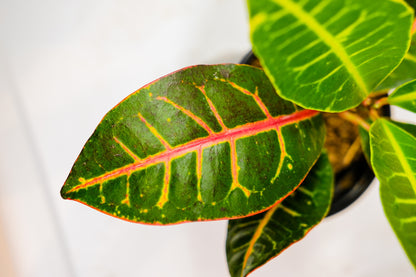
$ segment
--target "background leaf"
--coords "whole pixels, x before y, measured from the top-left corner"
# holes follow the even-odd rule
[[[327,155],[323,154],[299,188],[281,203],[261,214],[240,219],[229,221],[226,245],[228,264],[231,276],[245,276],[271,259],[276,256],[289,246],[301,239],[317,224],[321,221],[328,211],[330,206],[333,189],[333,173]]]
[[[130,221],[155,224],[164,224],[239,217],[265,210],[288,195],[299,185],[319,156],[322,148],[324,137],[324,124],[318,112],[300,109],[293,104],[278,97],[263,71],[253,67],[241,65],[217,65],[213,66],[196,66],[184,69],[164,77],[133,93],[107,114],[85,145],[61,191],[62,196],[88,205],[106,213]]]
[[[281,96],[291,100],[303,107],[325,111],[342,111],[356,106],[387,76],[399,65],[409,47],[413,11],[402,2],[390,0],[338,0],[311,0],[307,1],[291,0],[249,0],[250,25],[253,50],[269,77]]]
[[[378,119],[372,126],[370,130],[371,160],[375,173],[380,182],[380,192],[382,204],[386,215],[392,227],[413,265],[416,266],[416,138],[392,122],[384,119]]]
[[[388,102],[393,105],[395,105],[408,110],[416,113],[416,80],[413,80],[401,86],[394,91],[388,98]]]

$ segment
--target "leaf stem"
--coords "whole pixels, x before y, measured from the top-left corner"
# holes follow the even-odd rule
[[[368,131],[370,130],[370,124],[367,122],[360,116],[355,113],[349,112],[350,111],[347,111],[339,113],[339,116],[344,119],[362,127],[363,128]]]

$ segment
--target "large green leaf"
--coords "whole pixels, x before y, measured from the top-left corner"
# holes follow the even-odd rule
[[[383,207],[386,215],[392,227],[413,265],[416,266],[416,138],[406,131],[395,124],[385,119],[378,119],[372,126],[370,130],[371,160],[375,173],[380,182],[380,193]]]
[[[388,98],[388,102],[393,105],[395,105],[408,110],[416,113],[416,80],[413,80],[401,86],[394,91]]]
[[[416,79],[416,33],[412,35],[411,45],[409,50],[406,54],[401,64],[378,86],[376,90],[385,90],[395,88],[409,81]]]
[[[216,65],[212,66],[196,66],[184,69],[162,78],[134,92],[106,115],[85,145],[61,191],[62,196],[88,205],[106,213],[129,221],[156,224],[163,224],[239,217],[260,212],[282,200],[297,187],[320,155],[324,137],[324,125],[318,111],[302,110],[293,104],[278,97],[263,71],[253,67],[241,65]]]
[[[312,228],[322,220],[329,210],[332,196],[333,186],[333,173],[327,155],[323,154],[300,187],[291,195],[281,203],[273,207],[267,211],[258,215],[248,217],[229,221],[226,245],[228,265],[231,276],[245,276],[271,259],[279,254],[285,249],[292,244],[303,238]]]
[[[377,85],[399,65],[409,48],[413,12],[404,2],[392,0],[304,0],[248,0],[253,50],[278,92],[283,98],[291,100],[303,107],[326,111],[342,111],[358,105]]]

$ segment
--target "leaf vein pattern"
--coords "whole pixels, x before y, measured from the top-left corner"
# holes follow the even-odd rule
[[[297,66],[292,69],[295,71],[302,71],[315,64],[327,57],[332,53],[330,51],[326,51],[315,57],[311,60],[301,65]],[[295,57],[304,53],[302,52],[306,52],[309,48],[308,46],[308,48],[301,52],[295,52],[288,57],[288,62],[289,62],[295,58],[297,58]],[[320,42],[316,40],[314,42],[309,44],[312,47],[318,43]]]
[[[381,25],[368,32],[364,35],[359,37],[360,38],[356,39],[350,43],[351,44],[346,45],[346,49],[349,49],[357,45],[358,44],[362,43],[367,40],[371,37],[378,34],[378,32],[383,32],[385,28],[389,26],[390,25]]]
[[[281,153],[280,158],[279,164],[277,169],[276,172],[275,176],[271,179],[271,183],[274,183],[275,181],[278,177],[282,169],[284,161],[284,159],[286,156],[287,155],[285,147],[283,138],[282,133],[280,128],[279,128],[277,129],[276,129],[278,137],[278,140],[280,148]]]
[[[121,202],[121,203],[126,205],[130,207],[130,183],[129,178],[127,178],[126,185],[126,193],[125,197]]]
[[[254,249],[255,244],[261,236],[262,233],[267,224],[268,224],[279,205],[275,205],[275,206],[268,210],[265,215],[259,222],[259,224],[254,234],[249,243],[249,245],[246,251],[242,265],[241,277],[242,275],[243,277],[245,272],[244,269],[247,269],[247,263],[249,258],[252,254]]]
[[[138,115],[140,119],[152,133],[152,134],[156,136],[161,143],[162,143],[166,150],[168,150],[172,149],[172,147],[162,136],[140,113],[138,113]]]
[[[271,119],[272,117],[270,113],[267,108],[258,95],[258,87],[256,87],[255,92],[254,94],[242,87],[233,82],[229,81],[230,80],[218,79],[221,81],[225,82],[229,84],[240,92],[246,95],[253,97],[256,103],[262,111],[267,118]]]
[[[198,201],[203,202],[201,192],[201,187],[202,169],[202,157],[203,159],[202,152],[202,147],[199,147],[196,152],[197,154],[196,162],[197,162],[196,168],[197,176],[197,188],[198,192],[197,193],[197,197]]]
[[[409,179],[412,188],[415,194],[416,194],[416,178],[414,172],[404,157],[406,156],[402,148],[397,142],[393,135],[388,128],[384,127],[384,130],[392,146],[392,147],[397,154],[397,157],[406,175]]]
[[[221,117],[212,101],[211,101],[207,95],[205,90],[205,86],[204,85],[200,86],[196,86],[195,84],[195,87],[201,91],[207,101],[209,105],[209,106],[218,122],[222,128],[224,130],[228,130],[228,129],[225,125]]]
[[[133,151],[128,148],[121,140],[114,136],[113,138],[118,145],[123,148],[123,149],[129,156],[133,158],[135,162],[137,162],[141,160],[140,158],[133,153]]]
[[[170,170],[171,172],[170,167],[171,169],[170,161],[166,161],[165,163],[164,184],[163,182],[162,194],[159,200],[156,205],[157,206],[160,208],[163,208],[164,204],[168,201],[169,188]]]
[[[289,11],[300,21],[319,37],[323,42],[331,48],[334,53],[343,63],[348,72],[349,72],[364,95],[368,94],[367,86],[362,77],[355,64],[351,60],[342,44],[329,32],[313,17],[302,9],[302,7],[292,1],[284,0],[274,0],[275,3],[283,7]]]
[[[85,181],[69,190],[69,192],[76,191],[102,182],[108,180],[116,178],[120,176],[129,174],[141,168],[163,162],[163,163],[167,164],[171,159],[199,149],[203,149],[210,146],[224,142],[230,142],[232,138],[235,140],[242,137],[254,135],[260,132],[264,132],[272,130],[276,130],[279,135],[279,142],[282,150],[281,161],[287,156],[284,149],[284,144],[282,136],[280,132],[280,127],[298,122],[310,118],[319,114],[319,111],[309,110],[302,110],[289,115],[278,116],[270,119],[269,118],[259,121],[239,126],[233,129],[225,129],[219,133],[215,133],[208,137],[204,137],[193,140],[186,144],[173,147],[172,148],[165,142],[166,146],[165,150],[154,155],[151,155],[141,160],[117,169],[113,170],[94,178]],[[272,181],[273,182],[277,177],[278,171]]]
[[[167,97],[163,97],[159,96],[155,99],[163,101],[171,105],[185,114],[195,121],[197,122],[197,124],[203,128],[211,135],[214,133],[210,127],[199,117],[194,114],[190,111],[168,99]]]
[[[240,184],[238,180],[238,171],[237,157],[235,140],[232,136],[230,139],[231,157],[232,178],[233,180],[231,188],[229,192],[230,193],[234,190],[238,188],[241,189],[247,198],[250,196],[251,192],[250,190]]]

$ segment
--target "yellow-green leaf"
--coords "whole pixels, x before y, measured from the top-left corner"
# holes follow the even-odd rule
[[[341,111],[357,106],[385,78],[399,65],[409,48],[413,11],[403,1],[387,0],[309,0],[305,1],[295,0],[248,0],[253,50],[277,90],[282,97],[293,101],[302,107],[325,111]]]
[[[416,138],[408,132],[401,128],[396,124],[385,119],[378,119],[372,126],[370,130],[371,162],[376,175],[380,182],[380,194],[383,207],[386,215],[392,227],[403,247],[413,265],[416,266]]]

